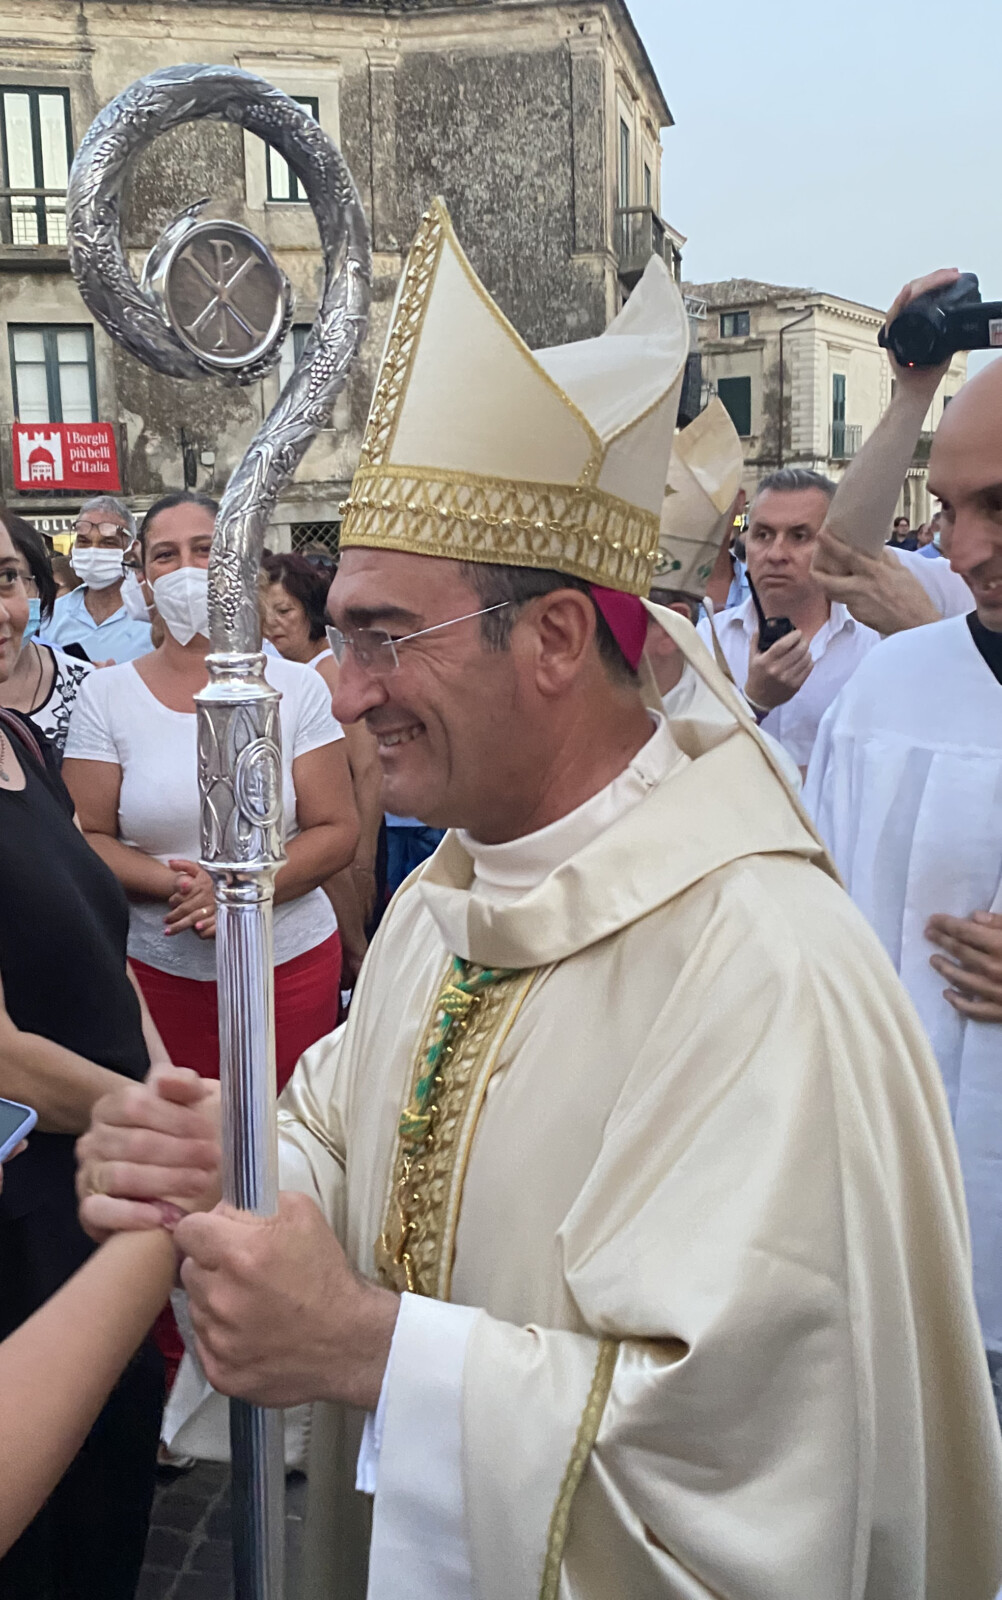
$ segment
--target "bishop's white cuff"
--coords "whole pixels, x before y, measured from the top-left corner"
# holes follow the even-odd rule
[[[395,1600],[405,1592],[410,1600],[472,1600],[472,1572],[467,1540],[462,1465],[462,1401],[464,1364],[468,1337],[480,1310],[404,1293],[376,1412],[367,1418],[357,1465],[356,1488],[375,1495],[369,1565],[368,1600]]]

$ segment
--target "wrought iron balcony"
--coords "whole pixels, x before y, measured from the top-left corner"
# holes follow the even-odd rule
[[[66,242],[65,190],[0,187],[0,244],[25,249],[41,246],[64,247]]]
[[[857,424],[848,424],[843,421],[834,421],[831,426],[831,441],[830,460],[846,460],[855,456],[862,444],[862,426]]]
[[[666,263],[677,280],[680,274],[680,255],[678,247],[665,223],[650,206],[617,208],[615,215],[615,232],[614,239],[620,278],[625,286],[632,289],[641,277],[652,255],[659,255]]]
[[[927,466],[929,459],[934,435],[932,431],[923,430],[918,437],[913,455],[913,466],[918,467]]]

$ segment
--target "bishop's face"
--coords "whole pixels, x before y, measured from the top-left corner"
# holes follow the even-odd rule
[[[520,801],[538,754],[533,745],[532,719],[521,692],[517,652],[489,649],[483,642],[479,617],[482,603],[453,560],[384,550],[348,549],[343,553],[328,603],[332,618],[349,640],[333,702],[335,715],[343,722],[363,720],[377,740],[383,780],[382,800],[385,810],[439,827],[462,827],[483,839],[504,825],[497,815]],[[379,630],[393,641],[408,639],[392,651],[378,643]],[[425,637],[407,638],[433,628]],[[359,652],[352,650],[353,629]]]

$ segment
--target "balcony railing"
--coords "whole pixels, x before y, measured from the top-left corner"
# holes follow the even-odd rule
[[[0,187],[0,244],[23,248],[42,246],[65,246],[67,241],[66,228],[66,192],[62,190]]]
[[[831,444],[830,459],[835,460],[845,460],[854,457],[862,445],[862,426],[857,424],[848,424],[843,421],[834,421],[831,426]]]
[[[913,466],[924,466],[928,464],[934,434],[930,431],[923,430],[918,437],[913,455]]]
[[[619,276],[627,287],[632,288],[641,277],[652,255],[658,255],[663,259],[677,279],[680,258],[676,247],[663,221],[651,207],[617,208],[615,214],[615,248],[618,261]]]

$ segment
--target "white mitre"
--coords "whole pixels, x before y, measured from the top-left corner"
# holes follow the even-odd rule
[[[659,536],[659,550],[651,587],[678,590],[701,600],[731,524],[730,514],[740,486],[743,469],[743,453],[740,439],[725,406],[715,396],[703,412],[676,436],[669,468]]]
[[[557,570],[605,588],[646,597],[658,551],[658,531],[690,336],[682,298],[664,262],[654,256],[627,304],[602,336],[532,353],[492,300],[462,252],[443,201],[436,200],[422,221],[401,281],[361,455],[341,529],[340,547],[379,547],[462,560]]]

